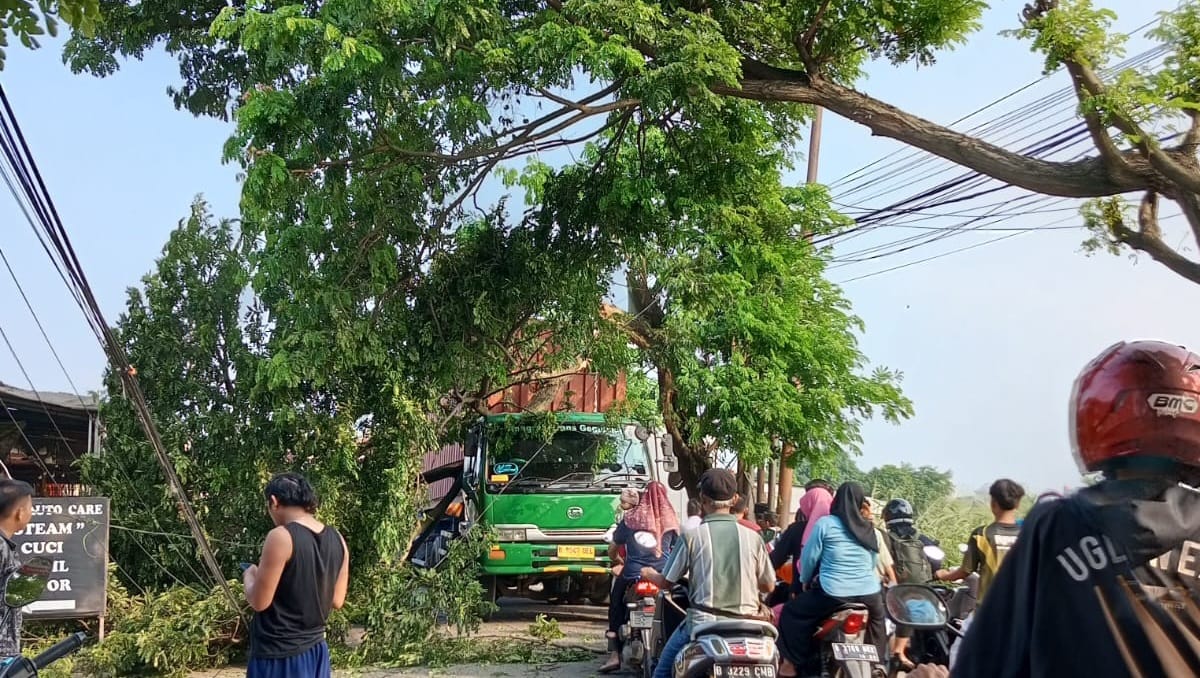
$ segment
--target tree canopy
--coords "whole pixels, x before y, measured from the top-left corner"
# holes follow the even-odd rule
[[[1178,204],[1200,246],[1200,122],[1196,57],[1200,4],[1187,0],[1164,15],[1151,34],[1169,53],[1161,68],[1100,73],[1121,50],[1124,37],[1112,30],[1114,14],[1086,0],[1034,0],[1011,33],[1045,56],[1045,70],[1067,72],[1096,152],[1078,160],[1047,160],[1005,149],[908,113],[853,88],[871,60],[930,65],[939,51],[963,44],[978,27],[984,2],[973,0],[759,2],[566,0],[310,2],[193,3],[100,1],[104,22],[94,34],[73,36],[65,56],[74,69],[104,75],[116,70],[120,56],[138,56],[159,43],[180,59],[182,83],[172,91],[177,104],[198,114],[227,115],[236,110],[244,132],[240,150],[264,153],[293,171],[352,167],[369,171],[402,166],[414,174],[443,177],[428,216],[454,215],[485,174],[505,159],[565,144],[616,128],[687,130],[729,97],[753,101],[785,130],[811,105],[821,106],[872,130],[1032,192],[1091,199],[1082,219],[1096,233],[1090,247],[1141,250],[1192,282],[1200,282],[1200,263],[1164,241],[1157,217],[1160,199]],[[1140,206],[1134,211],[1121,196],[1140,193]],[[305,134],[322,129],[319,140]]]
[[[854,449],[861,420],[877,412],[895,421],[911,413],[894,371],[871,368],[855,343],[859,327],[840,291],[823,279],[824,253],[806,238],[845,226],[822,189],[783,186],[805,105],[757,103],[719,92],[743,79],[743,47],[774,54],[770,45],[804,17],[770,21],[752,4],[712,8],[648,2],[432,2],[212,3],[102,2],[98,30],[71,37],[65,55],[73,68],[103,75],[160,43],[180,59],[182,82],[172,92],[177,105],[200,115],[233,116],[238,124],[225,155],[246,169],[239,232],[247,243],[248,282],[269,317],[268,354],[258,374],[269,388],[312,389],[339,401],[340,410],[380,418],[356,389],[368,374],[441,415],[435,433],[444,433],[510,383],[546,380],[586,362],[603,373],[640,369],[657,375],[659,410],[681,456],[683,480],[690,486],[717,448],[734,450],[753,463],[773,455],[772,440],[787,440],[802,456]],[[883,24],[867,15],[841,21],[837,41],[852,46],[851,25],[881,41],[873,53],[898,60],[931,58],[932,49],[962,38],[952,14],[923,20],[920,31],[894,44],[879,37]],[[818,58],[838,78],[854,78],[871,50]],[[624,276],[631,301],[629,313],[606,312],[601,302],[614,277]],[[480,189],[496,178],[527,198],[523,210]],[[572,159],[552,162],[542,154],[568,149]]]
[[[4,66],[6,53],[4,48],[9,47],[9,36],[16,37],[24,47],[34,49],[40,46],[39,37],[47,34],[54,38],[58,33],[60,20],[79,33],[86,36],[93,30],[99,9],[99,0],[0,0],[0,70]]]

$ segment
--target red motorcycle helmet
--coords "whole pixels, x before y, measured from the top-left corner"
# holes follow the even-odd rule
[[[1120,342],[1108,348],[1086,366],[1076,380],[1072,393],[1070,431],[1076,462],[1083,472],[1109,470],[1124,460],[1136,458],[1161,458],[1200,468],[1200,357],[1183,347],[1157,341]]]

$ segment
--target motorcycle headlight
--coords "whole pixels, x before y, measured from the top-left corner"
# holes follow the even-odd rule
[[[501,541],[512,542],[521,542],[527,540],[527,530],[523,528],[502,528],[498,530],[498,536]]]

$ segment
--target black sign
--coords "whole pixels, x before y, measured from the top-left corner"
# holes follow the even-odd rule
[[[53,563],[47,587],[40,599],[25,609],[25,618],[78,618],[103,616],[106,608],[106,577],[109,529],[109,498],[69,497],[65,498],[35,498],[31,523],[13,538],[18,547],[18,557],[22,562],[37,556],[49,558]]]

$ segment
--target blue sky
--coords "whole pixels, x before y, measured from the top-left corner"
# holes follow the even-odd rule
[[[1083,231],[1058,229],[1023,235],[848,284],[844,287],[867,326],[861,346],[872,361],[904,371],[906,392],[915,401],[917,416],[899,427],[873,422],[866,426],[863,466],[905,461],[950,468],[962,488],[973,489],[999,476],[1012,476],[1037,489],[1077,482],[1066,433],[1066,404],[1073,376],[1090,357],[1120,338],[1159,338],[1200,346],[1199,289],[1149,261],[1079,253]],[[150,269],[170,230],[186,213],[193,195],[203,193],[219,216],[237,216],[236,168],[220,164],[221,146],[231,130],[226,124],[174,111],[164,89],[178,78],[174,62],[158,53],[104,80],[72,75],[60,62],[58,50],[50,46],[36,53],[11,48],[1,77],[103,309],[112,321],[124,306],[125,290]],[[943,56],[934,67],[919,70],[878,65],[860,88],[890,103],[938,122],[949,122],[1040,77],[1041,61],[1023,44],[996,34],[1015,25],[1020,4],[1007,3],[987,13],[984,28],[966,48]],[[1,243],[76,385],[82,390],[99,387],[103,355],[10,197],[0,195]],[[39,390],[70,390],[5,272],[0,271],[0,291],[10,302],[0,307],[0,322]],[[906,151],[900,144],[870,137],[867,131],[827,114],[821,156],[820,179],[831,182],[879,158]],[[961,236],[879,260],[831,269],[831,278],[840,281],[995,238],[995,232]],[[1171,3],[1102,2],[1119,12],[1121,29],[1139,27]],[[913,234],[902,229],[884,229],[838,249],[838,255]],[[0,382],[28,386],[8,351],[0,349]],[[998,113],[1066,86],[1062,75],[1007,103]],[[1063,220],[1067,213],[1015,216],[997,227],[1025,227]],[[902,191],[865,204],[878,207],[908,194]]]

